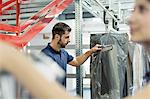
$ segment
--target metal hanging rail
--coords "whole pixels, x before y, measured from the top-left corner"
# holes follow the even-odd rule
[[[84,8],[87,10],[96,17],[102,17],[101,13],[103,12],[101,11],[104,11],[112,18],[117,22],[119,22],[119,19],[116,18],[112,13],[113,12],[111,12],[107,9],[105,7],[100,1],[96,0],[84,0],[82,1],[83,5],[83,9]]]

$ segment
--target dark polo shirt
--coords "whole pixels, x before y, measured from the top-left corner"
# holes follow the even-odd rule
[[[68,52],[67,52],[62,48],[59,52],[54,50],[50,45],[50,43],[48,43],[48,44],[44,49],[43,48],[41,52],[42,52],[47,55],[47,56],[52,58],[57,64],[58,62],[58,64],[66,73],[67,65],[68,63],[73,60],[73,56],[69,55]],[[66,86],[66,77],[65,77],[62,83],[62,85]]]

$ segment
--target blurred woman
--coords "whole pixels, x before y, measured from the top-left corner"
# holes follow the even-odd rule
[[[134,10],[129,20],[130,31],[131,35],[131,40],[135,42],[139,43],[144,46],[144,47],[146,51],[148,56],[150,55],[149,52],[150,54],[150,0],[136,0],[136,2]],[[147,87],[141,90],[137,93],[138,94],[132,97],[128,97],[127,99],[150,99],[150,83]],[[150,75],[150,72],[147,74]],[[150,64],[150,59],[149,62]]]

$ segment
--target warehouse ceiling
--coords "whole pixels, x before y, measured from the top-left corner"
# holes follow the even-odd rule
[[[134,4],[134,0],[82,0],[83,12],[83,16],[84,18],[99,17],[103,17],[103,11],[104,11],[103,7],[109,6],[109,11],[113,14],[115,14],[119,16],[122,21],[125,21],[127,16],[130,15],[131,12],[133,8]],[[75,3],[74,3],[68,7],[59,17],[59,19],[74,19],[75,5]]]

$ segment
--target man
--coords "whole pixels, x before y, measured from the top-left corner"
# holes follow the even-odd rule
[[[70,41],[70,36],[71,28],[66,24],[61,22],[59,23],[58,23],[53,27],[52,32],[52,39],[51,43],[48,43],[47,47],[42,50],[42,52],[46,54],[46,55],[50,57],[59,64],[62,69],[66,72],[66,70],[67,64],[77,67],[84,63],[92,54],[93,53],[97,51],[100,51],[101,50],[100,45],[96,45],[96,46],[92,48],[84,54],[76,57],[77,58],[73,58],[73,56],[69,55],[63,48],[67,47],[66,46]],[[66,86],[66,80],[65,78],[62,84],[65,86]]]

